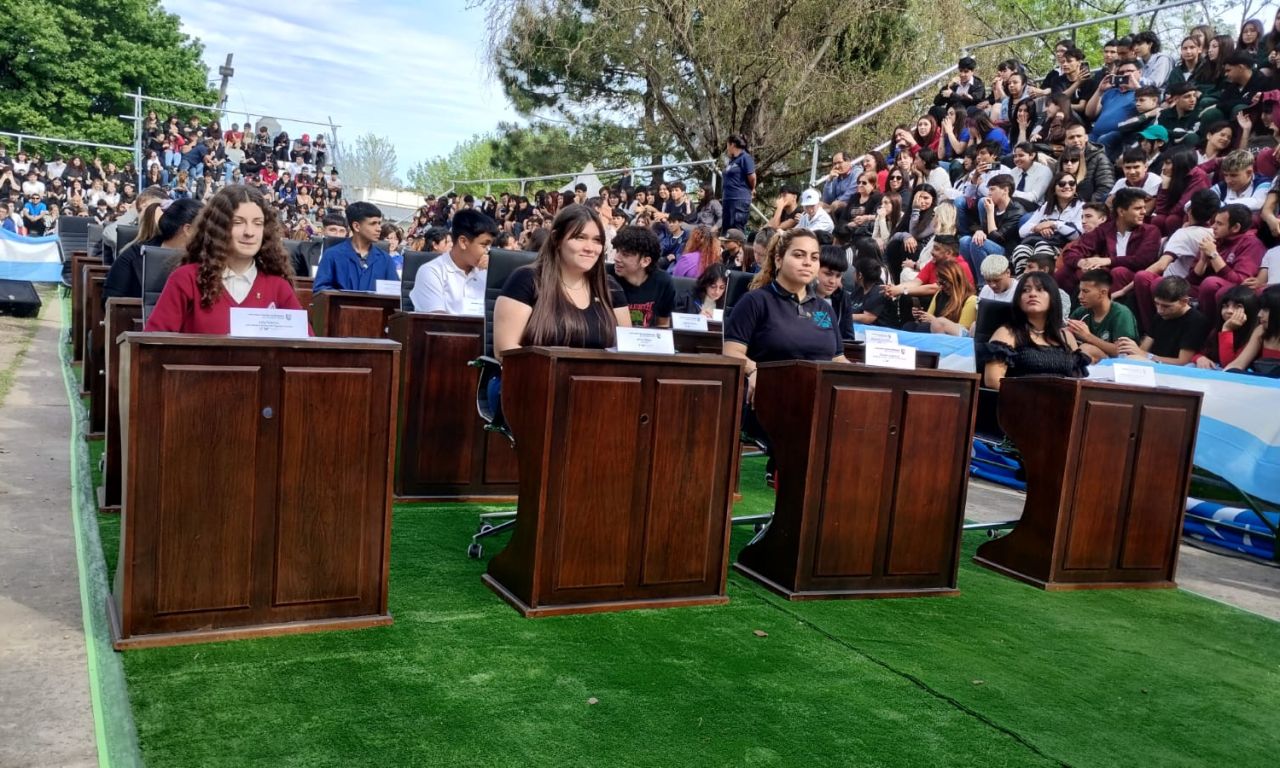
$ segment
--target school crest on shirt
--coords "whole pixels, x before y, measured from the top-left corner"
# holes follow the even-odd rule
[[[814,324],[818,327],[824,329],[829,329],[833,327],[833,322],[830,314],[824,311],[817,311],[812,314]]]

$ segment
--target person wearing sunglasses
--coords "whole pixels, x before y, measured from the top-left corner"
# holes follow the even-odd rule
[[[1052,187],[1043,205],[1035,209],[1019,229],[1020,242],[1011,253],[1012,274],[1016,277],[1021,275],[1034,252],[1047,253],[1055,258],[1063,246],[1081,235],[1083,228],[1083,201],[1077,196],[1078,182],[1072,172],[1060,171],[1056,176]]]

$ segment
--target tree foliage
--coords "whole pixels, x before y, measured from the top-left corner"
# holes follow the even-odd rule
[[[133,101],[121,95],[139,88],[148,95],[201,104],[212,104],[217,94],[208,87],[208,72],[201,60],[202,45],[181,32],[178,16],[165,12],[157,0],[7,0],[0,30],[0,126],[3,130],[124,145],[132,144],[133,124],[117,116],[133,113]]]
[[[490,139],[492,152],[491,165],[505,177],[537,176],[576,171],[592,162],[598,169],[626,167],[637,164],[635,150],[643,145],[644,138],[638,130],[593,119],[573,127],[542,122],[521,126],[510,123],[500,123],[495,136]]]
[[[492,178],[498,175],[491,164],[493,153],[492,138],[487,135],[479,135],[457,145],[449,154],[420,162],[408,170],[407,176],[409,188],[422,194],[432,193],[441,194],[454,187],[459,193],[482,194],[487,190],[484,184],[454,186],[453,181],[461,179]]]
[[[365,133],[357,138],[353,146],[340,142],[335,151],[335,156],[341,159],[341,172],[344,184],[353,187],[362,187],[384,189],[400,189],[402,185],[396,174],[398,160],[396,150],[389,138],[371,133]]]
[[[487,0],[493,71],[517,109],[528,116],[549,110],[574,123],[602,119],[639,132],[638,153],[652,158],[707,159],[721,155],[726,137],[739,132],[749,140],[763,176],[788,172],[797,163],[796,151],[811,139],[914,83],[940,58],[951,60],[960,43],[974,39],[973,15],[962,0],[806,0],[766,4],[746,0]]]

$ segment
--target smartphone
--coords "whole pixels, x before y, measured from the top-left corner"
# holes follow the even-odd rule
[[[1127,76],[1121,75],[1112,75],[1110,78],[1111,85],[1116,87],[1124,85],[1128,80]]]

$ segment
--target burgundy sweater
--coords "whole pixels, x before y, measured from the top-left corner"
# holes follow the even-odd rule
[[[171,332],[218,335],[228,335],[230,331],[230,309],[234,307],[290,309],[304,311],[288,281],[281,277],[258,272],[250,292],[243,303],[237,304],[225,289],[208,309],[201,306],[197,277],[199,265],[188,264],[179,267],[171,274],[159,299],[145,325],[145,331]]]

